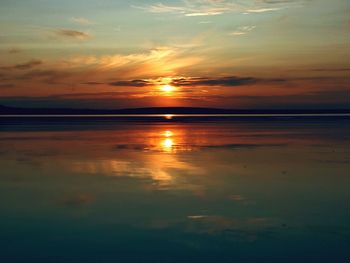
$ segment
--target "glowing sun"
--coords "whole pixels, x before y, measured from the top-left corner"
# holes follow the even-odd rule
[[[162,91],[166,93],[171,93],[175,91],[176,89],[176,88],[170,85],[163,85],[165,86],[161,86],[160,89]]]

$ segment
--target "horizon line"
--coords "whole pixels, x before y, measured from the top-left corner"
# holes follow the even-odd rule
[[[288,113],[270,113],[260,114],[256,113],[236,114],[177,114],[167,113],[165,114],[3,114],[5,115],[0,114],[0,118],[32,118],[38,117],[49,118],[82,117],[88,118],[89,117],[120,117],[124,118],[131,117],[161,117],[169,120],[175,117],[350,117],[350,113]]]

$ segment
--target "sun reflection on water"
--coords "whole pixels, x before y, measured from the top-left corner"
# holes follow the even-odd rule
[[[80,158],[68,159],[64,160],[63,165],[73,172],[78,173],[94,174],[117,177],[125,177],[143,180],[146,179],[151,179],[153,187],[161,189],[179,188],[199,192],[201,191],[198,187],[188,182],[185,176],[192,175],[200,175],[205,174],[205,170],[188,160],[181,158],[184,153],[196,150],[196,140],[192,137],[192,133],[177,124],[163,124],[156,127],[140,129],[132,132],[132,134],[119,131],[105,132],[97,137],[102,139],[97,140],[99,151],[98,155],[90,148],[86,148],[88,156]],[[94,137],[96,133],[93,135],[89,134],[88,138]],[[125,137],[115,136],[116,133]],[[111,139],[104,141],[106,137]],[[114,146],[111,148],[111,141]]]
[[[172,137],[174,135],[172,131],[166,130],[168,131],[165,131],[163,135],[166,137]]]
[[[174,149],[175,144],[174,137],[173,139],[174,133],[172,131],[168,130],[164,132],[163,131],[162,136],[166,138],[162,140],[160,144],[161,144],[161,147],[164,152],[172,152]]]
[[[174,116],[173,114],[166,114],[165,113],[164,118],[168,120],[172,120]]]
[[[169,139],[165,139],[162,143],[163,149],[165,152],[169,152],[173,150],[174,142],[172,139],[168,138]]]

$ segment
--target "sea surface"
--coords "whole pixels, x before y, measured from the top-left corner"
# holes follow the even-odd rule
[[[116,118],[112,116],[86,117],[16,117],[0,118],[0,262],[46,262],[50,263],[131,262],[211,262],[350,262],[350,118],[345,116],[253,116],[249,117],[239,116],[191,116],[164,115],[151,117],[141,116]]]

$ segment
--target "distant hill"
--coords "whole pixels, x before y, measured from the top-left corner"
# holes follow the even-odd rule
[[[142,108],[120,109],[82,109],[60,108],[29,108],[9,107],[0,105],[0,115],[83,115],[120,114],[321,114],[332,113],[336,114],[345,113],[350,113],[350,109],[342,109],[324,110],[320,109],[314,110],[306,109],[308,110],[280,109],[272,109],[268,110],[264,109],[228,109],[206,108],[184,107],[162,107]]]

